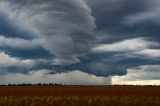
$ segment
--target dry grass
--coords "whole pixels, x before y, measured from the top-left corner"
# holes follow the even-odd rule
[[[124,86],[126,87],[118,86],[111,86],[113,87],[105,86],[76,86],[60,86],[58,87],[0,87],[0,106],[160,106],[160,87],[138,87]]]

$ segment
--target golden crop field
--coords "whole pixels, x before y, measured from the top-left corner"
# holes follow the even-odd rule
[[[23,86],[7,86],[5,87],[0,87],[0,106],[160,106],[160,87],[150,87],[130,86],[38,86]]]

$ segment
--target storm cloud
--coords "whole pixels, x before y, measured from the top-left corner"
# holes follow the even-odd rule
[[[103,36],[103,41],[106,42],[112,42],[120,40],[133,38],[136,37],[147,37],[151,39],[158,40],[159,42],[159,33],[160,35],[159,26],[160,26],[159,21],[160,14],[159,13],[160,2],[157,0],[151,0],[153,1],[145,0],[136,0],[132,1],[124,0],[103,0],[99,1],[95,0],[86,0],[90,6],[92,10],[92,13],[96,20],[97,30],[98,33],[102,33],[100,34],[105,36]]]
[[[23,1],[15,0],[8,0],[8,5],[13,8],[11,8],[10,12],[14,12],[19,19],[24,22],[28,26],[32,26],[35,32],[44,40],[44,45],[43,43],[44,48],[45,48],[53,54],[56,55],[56,59],[53,60],[53,64],[59,65],[75,63],[81,61],[76,57],[79,55],[86,53],[90,50],[90,45],[93,41],[95,37],[94,30],[95,26],[94,19],[91,15],[91,11],[84,1],[82,0],[69,0],[65,1],[59,0],[45,0],[47,1],[39,0],[30,0],[26,1],[22,0]],[[28,18],[23,18],[26,17]]]
[[[159,66],[160,64],[160,14],[159,12],[160,4],[159,0],[136,0],[132,1],[126,0],[54,0],[0,0],[0,45],[1,55],[8,56],[10,63],[8,66],[3,66],[1,71],[12,72],[16,73],[17,68],[18,69],[17,73],[28,73],[34,70],[50,70],[52,75],[53,74],[68,72],[76,70],[93,75],[100,76],[111,76],[118,75],[120,76],[125,75],[129,72],[128,70],[134,67],[146,66],[151,68],[147,68],[152,70],[153,66]],[[23,62],[27,60],[33,61],[30,65]],[[1,62],[0,66],[4,65],[5,63]],[[133,71],[137,72],[135,68]]]

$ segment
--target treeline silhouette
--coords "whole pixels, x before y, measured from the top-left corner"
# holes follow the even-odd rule
[[[160,85],[67,85],[60,83],[38,83],[34,84],[28,83],[23,83],[21,84],[8,84],[0,85],[1,86],[100,86],[113,87],[160,87]]]
[[[1,86],[64,86],[64,84],[58,83],[39,83],[35,84],[27,83],[24,83],[20,84],[12,84],[0,85]]]

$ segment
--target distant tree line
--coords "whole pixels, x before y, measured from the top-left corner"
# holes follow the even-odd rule
[[[38,83],[34,84],[28,83],[23,83],[21,84],[8,84],[0,85],[1,86],[102,86],[115,87],[160,87],[160,85],[67,85],[60,83]]]
[[[38,83],[34,84],[28,83],[24,83],[20,84],[12,84],[0,85],[1,86],[64,86],[66,84],[56,83]]]

